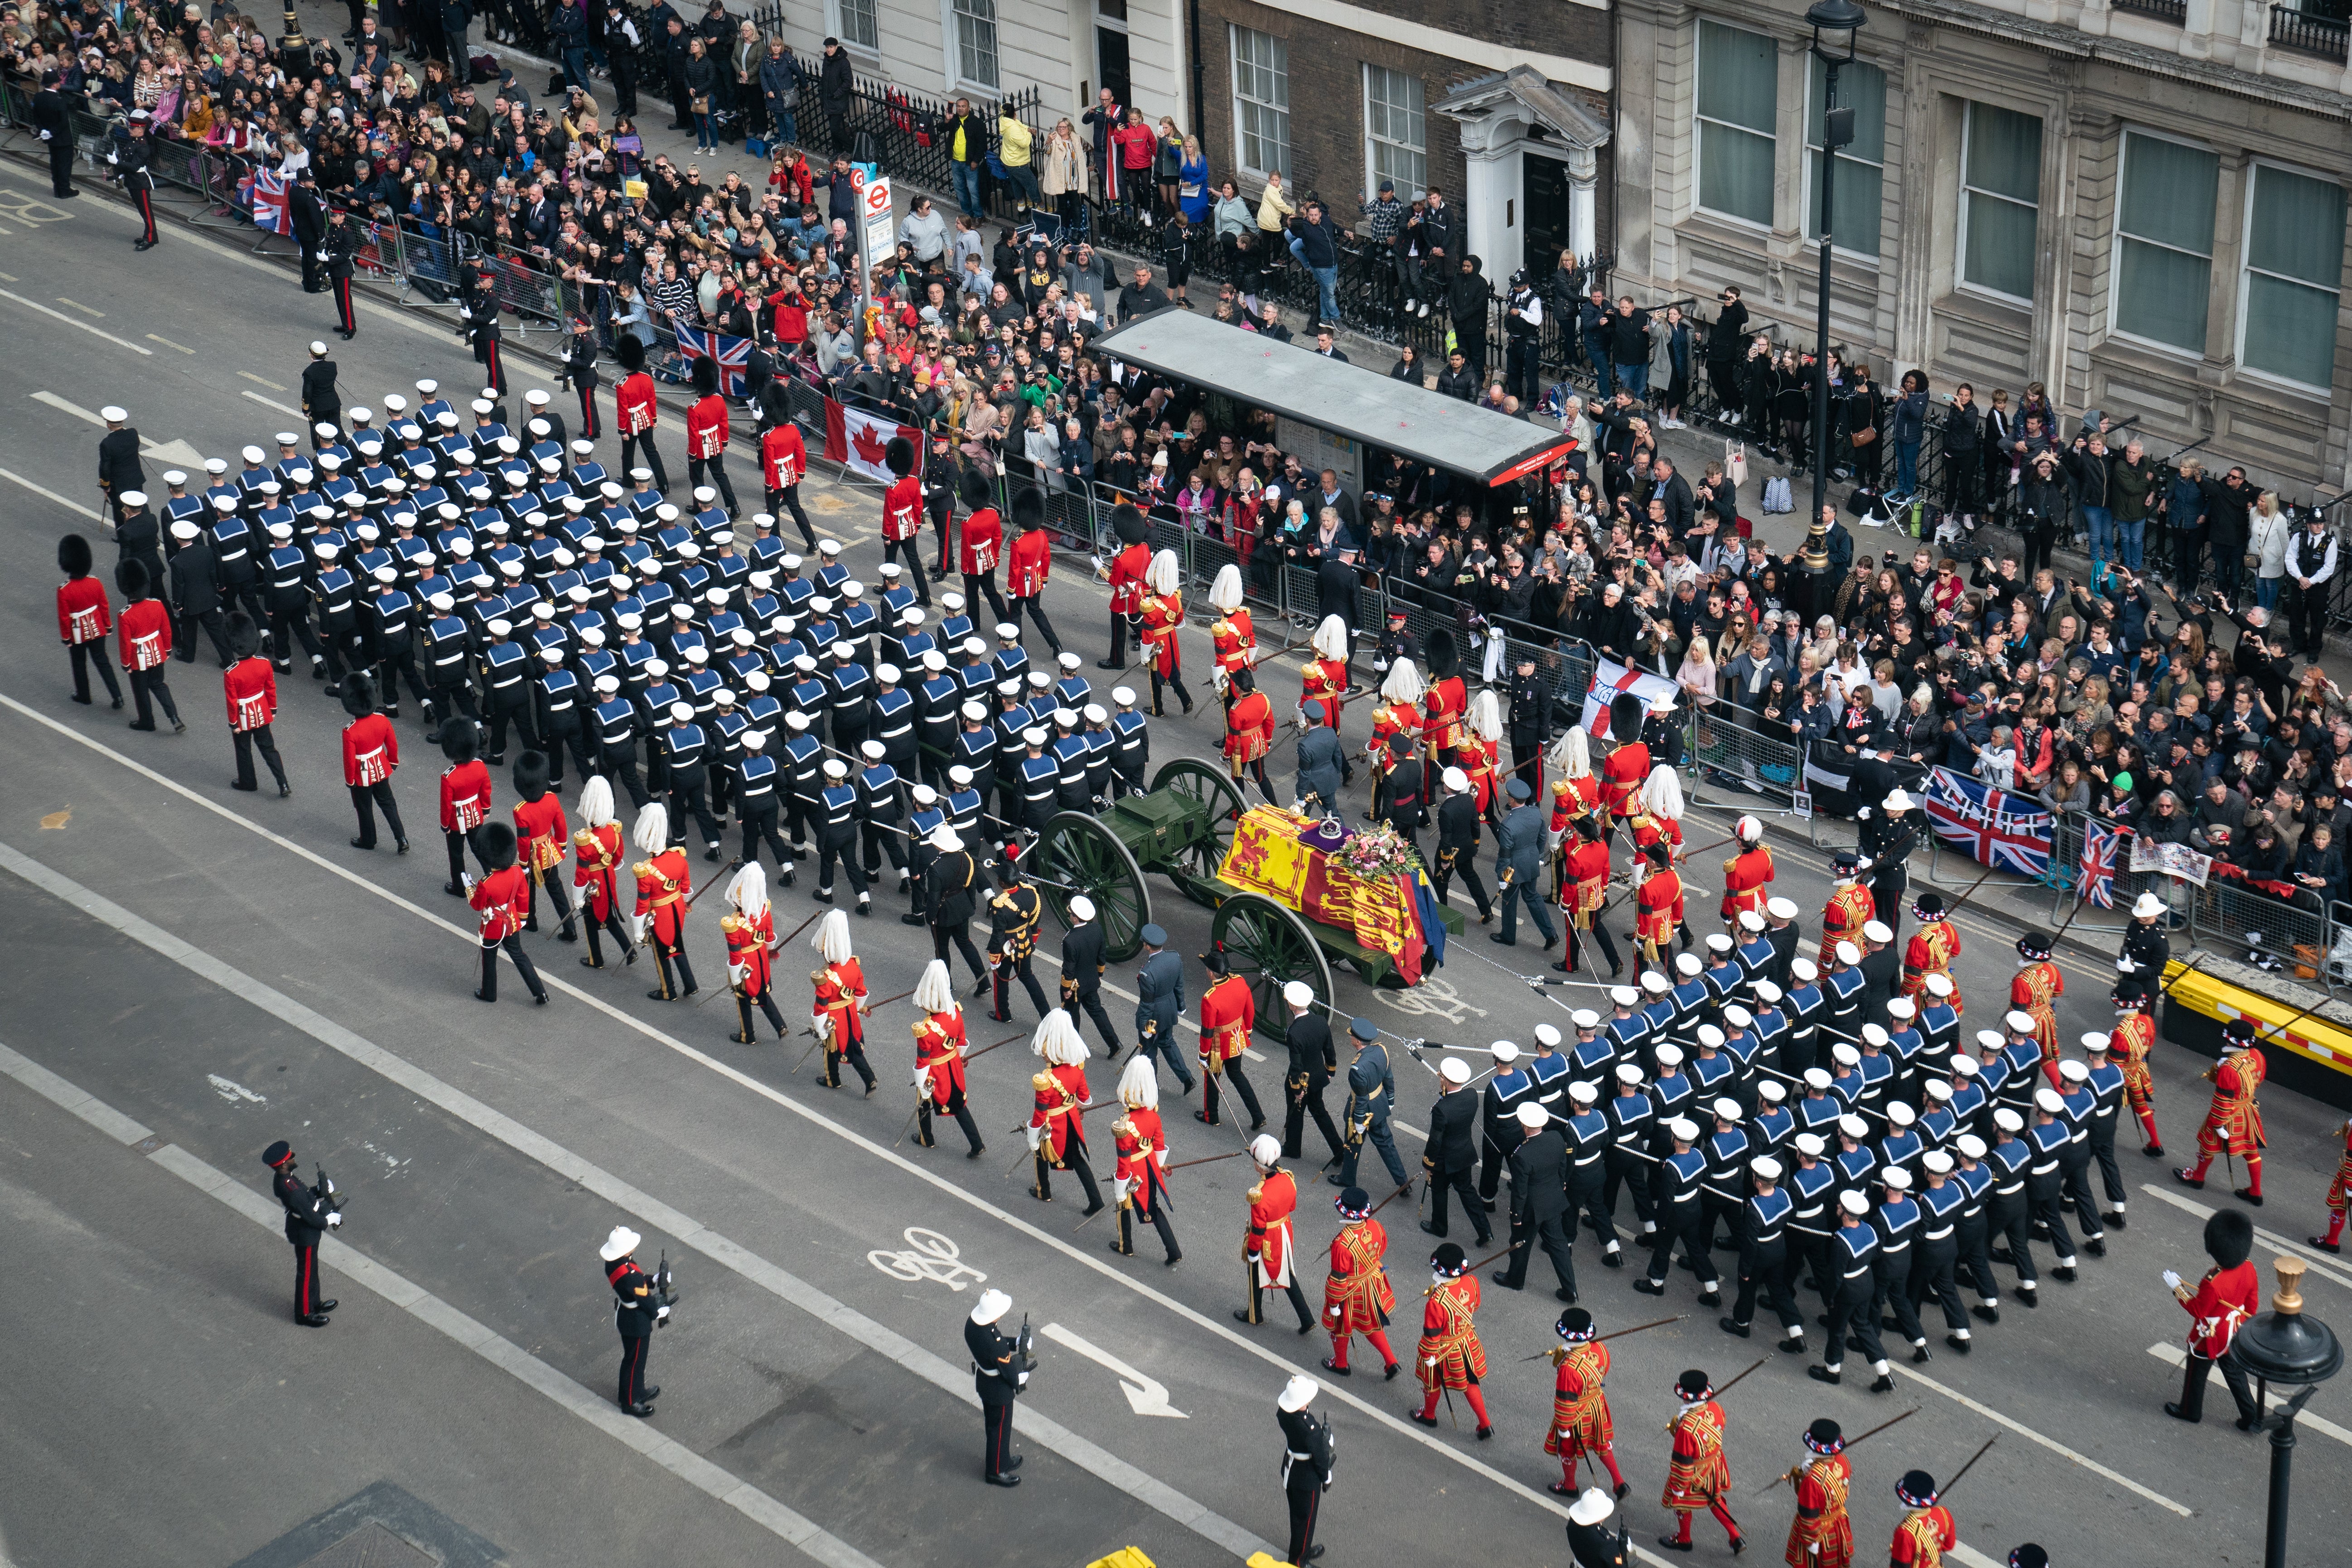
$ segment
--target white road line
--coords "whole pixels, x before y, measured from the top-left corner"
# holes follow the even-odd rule
[[[0,299],[5,299],[48,316],[61,322],[146,357],[152,357],[153,351],[141,344],[132,342],[73,318],[51,308],[6,290],[0,290]]]
[[[273,382],[249,372],[239,371],[239,376],[263,386],[278,391],[289,390],[283,384]]]
[[[2253,1230],[2257,1239],[2271,1247],[2304,1261],[2309,1266],[2310,1275],[2352,1289],[2352,1272],[2305,1243],[2298,1243],[2258,1226]],[[2209,1218],[2216,1209],[2176,1191],[2154,1183],[2145,1183],[2143,1192],[2200,1219]]]
[[[144,334],[148,340],[184,354],[194,355],[196,351],[171,341],[152,332]]]
[[[2352,1446],[2352,1430],[2312,1414],[2306,1411],[2296,1417],[2297,1428],[2315,1430],[2348,1446]],[[2186,1365],[2187,1353],[2184,1346],[2168,1342],[2148,1346],[2147,1354],[2175,1368]],[[2274,1390],[2265,1405],[2265,1409],[2275,1409],[2288,1402],[2286,1397],[2278,1397]]]
[[[97,510],[85,507],[10,470],[0,468],[0,479],[12,482],[79,516],[104,524],[105,519]]]
[[[47,390],[38,390],[28,395],[31,399],[91,424],[103,426],[106,421],[95,412],[85,408]]]
[[[612,1203],[614,1206],[899,1364],[967,1405],[978,1405],[969,1373],[624,1180],[251,976],[0,842],[0,868],[71,905],[229,994],[258,1008]],[[1016,1427],[1042,1445],[1239,1557],[1278,1549],[1038,1412],[1024,1408],[1016,1415]],[[749,1087],[766,1087],[680,1043],[670,1044]],[[593,1004],[594,1000],[549,975],[548,984]],[[769,1089],[768,1097],[798,1110],[782,1094]]]
[[[250,390],[241,390],[241,395],[251,400],[298,418],[303,417],[301,411]]]
[[[326,1265],[546,1396],[555,1404],[747,1517],[830,1568],[883,1568],[880,1563],[779,1501],[632,1416],[464,1313],[331,1236],[321,1248]],[[14,1050],[0,1044],[0,1071],[122,1144],[134,1145],[152,1135],[148,1129]],[[164,1142],[142,1157],[264,1228],[275,1232],[283,1224],[283,1211],[268,1199],[175,1144]]]
[[[1299,1363],[1279,1355],[1220,1321],[1094,1258],[1090,1253],[972,1193],[828,1116],[791,1098],[779,1089],[697,1048],[564,980],[542,972],[548,984],[622,1025],[774,1104],[975,1210],[1064,1255],[1066,1258],[1099,1277],[1136,1294],[1229,1345],[1286,1373],[1299,1370]],[[409,912],[471,947],[478,944],[478,933],[457,926],[428,910],[210,799],[121,752],[5,694],[0,694],[0,704],[95,752],[362,890]],[[1467,1452],[1452,1448],[1393,1415],[1385,1405],[1377,1405],[1345,1390],[1334,1388],[1329,1396],[1354,1408],[1403,1439],[1413,1442],[1534,1504],[1564,1518],[1568,1506],[1493,1468]],[[156,934],[155,951],[184,963],[212,966],[216,963],[179,940],[85,890],[78,889],[82,898],[96,900],[124,921]],[[423,1079],[424,1075],[353,1037],[321,1017],[320,1026],[334,1033],[336,1040],[347,1038],[370,1054],[366,1063],[406,1084],[409,1074]],[[0,867],[14,861],[33,868],[32,876],[48,879],[42,885],[73,887],[69,881],[0,843]],[[1171,1511],[1171,1516],[1199,1531],[1202,1521],[1217,1519],[1188,1500],[1177,1499],[1184,1511]],[[1165,1491],[1155,1479],[1105,1454],[1102,1458],[1135,1478],[1136,1485]],[[231,970],[236,983],[226,987],[251,999],[268,989]],[[1160,1498],[1137,1489],[1123,1477],[1097,1471],[1154,1507],[1162,1507]],[[751,1266],[771,1267],[745,1253],[719,1259],[729,1266],[747,1269]],[[536,1137],[484,1107],[484,1113],[516,1130],[517,1135],[536,1141]],[[679,1214],[676,1219],[690,1231],[701,1232],[701,1226]],[[285,1004],[310,1019],[319,1016],[289,1001]],[[1031,1430],[1032,1414],[1025,1411],[1019,1419],[1024,1430]],[[675,1228],[665,1221],[653,1220],[666,1229]],[[373,1058],[382,1054],[384,1065],[379,1066]],[[1092,1447],[1072,1435],[1076,1443]],[[759,1275],[747,1272],[747,1278],[760,1279]],[[1239,1553],[1245,1557],[1255,1545]],[[210,977],[208,969],[197,971]],[[1039,1440],[1047,1440],[1040,1429]],[[1065,1457],[1076,1457],[1066,1449]]]
[[[2195,1510],[2125,1476],[1991,1408],[1909,1367],[1903,1373],[1912,1382],[1941,1394],[2084,1468],[2183,1518],[2192,1517]]]
[[[58,302],[82,311],[94,319],[103,319],[106,312],[80,303],[68,298],[60,296],[57,298]]]

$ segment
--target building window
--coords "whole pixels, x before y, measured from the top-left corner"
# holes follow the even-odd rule
[[[1961,284],[2031,303],[2035,272],[2042,125],[2039,118],[1970,101],[1964,116],[1961,173],[1959,273]]]
[[[828,0],[828,5],[833,14],[833,31],[845,46],[878,54],[878,26],[876,0]]]
[[[1381,180],[1393,180],[1401,199],[1409,201],[1422,195],[1427,187],[1423,85],[1420,78],[1373,65],[1364,66],[1367,153],[1367,197],[1376,195]]]
[[[1698,66],[1696,111],[1699,150],[1699,206],[1767,226],[1773,219],[1777,75],[1776,46],[1769,37],[1702,19],[1698,24]]]
[[[1232,33],[1237,162],[1251,173],[1289,174],[1287,47],[1283,40],[1250,28],[1233,26]]]
[[[2342,185],[2259,163],[2253,166],[2245,235],[2240,359],[2243,365],[2326,391],[2332,384],[2347,199]]]
[[[993,0],[953,0],[959,79],[963,83],[993,90],[999,86],[999,70],[996,14]]]
[[[1884,156],[1885,77],[1880,68],[1857,62],[1840,68],[1839,104],[1855,110],[1854,140],[1837,153],[1830,230],[1835,248],[1875,258],[1880,253],[1881,196]],[[1818,179],[1824,113],[1825,74],[1819,60],[1811,61],[1804,197],[1807,237],[1818,240],[1820,229]]]
[[[2219,163],[2214,153],[2136,132],[2126,134],[2117,207],[2113,321],[2115,331],[2193,353],[2205,352]]]

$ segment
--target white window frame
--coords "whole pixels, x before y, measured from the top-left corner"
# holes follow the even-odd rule
[[[1759,131],[1729,121],[1711,121],[1698,110],[1702,96],[1697,87],[1704,69],[1703,28],[1711,22],[1726,30],[1762,37],[1772,43],[1777,57],[1778,42],[1753,28],[1703,16],[1693,24],[1694,92],[1693,102],[1694,137],[1691,196],[1693,208],[1717,219],[1769,234],[1772,225],[1769,219],[1762,221],[1705,205],[1701,195],[1703,189],[1703,143],[1710,123],[1727,134],[1760,138],[1775,144],[1775,166],[1777,170],[1777,138],[1774,132]],[[1775,114],[1779,111],[1775,79]]]
[[[1415,160],[1421,166],[1416,187],[1408,194],[1401,190],[1399,198],[1409,203],[1425,194],[1427,169],[1427,111],[1426,90],[1421,77],[1365,62],[1360,67],[1365,136],[1365,201],[1374,200],[1381,175],[1377,163],[1380,148],[1389,149],[1392,155]],[[1423,126],[1421,143],[1415,146],[1379,134],[1374,128],[1373,107],[1375,74],[1409,84],[1422,101],[1416,115]],[[1391,121],[1396,111],[1391,108]]]
[[[1002,94],[1003,66],[1002,25],[995,0],[941,0],[945,21],[946,76],[956,90],[995,97]],[[966,27],[986,27],[988,37],[987,57],[995,68],[996,79],[991,80],[971,74],[965,70]]]
[[[1990,199],[2013,205],[2027,205],[2004,194],[1967,184],[1971,135],[1970,107],[1979,102],[1990,109],[2023,115],[2025,111],[2011,110],[2007,106],[1984,100],[1963,100],[1961,113],[1962,130],[1960,162],[1958,170],[1958,213],[1953,272],[1958,289],[2001,302],[2031,309],[2034,303],[2031,297],[2020,297],[1969,279],[1965,273],[1968,250],[1968,220],[1972,193],[1980,193]],[[2030,205],[2035,216],[2035,270],[2038,274],[2039,238],[2041,209],[2038,199]],[[2044,138],[2049,134],[2046,117],[2034,115],[2042,122]]]
[[[1881,198],[1880,250],[1862,251],[1839,244],[1832,233],[1832,253],[1874,267],[1882,262],[1885,237],[1884,195],[1886,169],[1884,155],[1885,94],[1888,85],[1884,68],[1868,62],[1855,61],[1851,64],[1869,66],[1879,72],[1881,82],[1882,158],[1874,160],[1856,156],[1844,148],[1832,154],[1838,161],[1877,171]],[[1821,148],[1808,140],[1803,148],[1801,175],[1802,222],[1800,227],[1806,244],[1818,249],[1818,235],[1815,229],[1816,205],[1812,198],[1811,183],[1820,169]],[[1806,136],[1810,138],[1811,91],[1815,79],[1814,72],[1823,68],[1819,61],[1808,55],[1805,88]]]
[[[845,50],[872,61],[880,60],[879,0],[825,0],[824,9],[826,35],[839,38]],[[854,9],[873,22],[876,41],[868,43],[854,37],[845,18]]]
[[[2339,176],[2287,163],[2282,160],[2250,157],[2244,177],[2231,357],[2240,374],[2305,395],[2325,398],[2332,395],[2332,386],[2306,383],[2272,370],[2248,365],[2244,357],[2252,279],[2260,270],[2251,264],[2251,230],[2258,168],[2267,166],[2315,183],[2343,186]],[[2286,275],[2262,271],[2262,275],[2317,291],[2319,286]],[[2339,315],[2346,290],[2340,274],[2336,292]],[[2352,221],[2352,192],[2347,192],[2347,221]],[[2331,353],[2331,376],[2336,356]]]
[[[2137,136],[2185,148],[2218,158],[2218,150],[2191,139],[2153,132],[2137,123],[2126,123],[2118,140],[2114,215],[2111,220],[2107,329],[2112,337],[2176,359],[2199,361],[2210,352],[2210,324],[2206,349],[2193,350],[2136,333],[2118,326],[2120,305],[2120,262],[2126,237],[2122,220],[2123,188],[2129,140]],[[2197,255],[2155,240],[2134,237],[2132,241],[2186,255]],[[2208,268],[2209,311],[2213,258],[2210,251],[2204,254]],[[2215,244],[2219,234],[2219,215],[2217,211],[2214,224]]]
[[[1269,33],[1229,23],[1229,44],[1231,105],[1234,140],[1234,156],[1236,166],[1244,174],[1256,177],[1261,183],[1268,173],[1280,173],[1286,184],[1291,176],[1287,167],[1273,172],[1250,162],[1244,152],[1247,138],[1244,130],[1244,105],[1265,112],[1279,114],[1282,120],[1281,149],[1285,164],[1291,163],[1291,109],[1288,102],[1287,41]],[[1242,37],[1245,34],[1271,44],[1282,55],[1279,73],[1284,100],[1278,105],[1270,100],[1244,94],[1243,82],[1245,67],[1242,56]],[[1254,61],[1245,68],[1273,70],[1272,66],[1259,67]]]

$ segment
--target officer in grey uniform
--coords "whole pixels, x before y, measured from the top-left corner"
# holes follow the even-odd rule
[[[1305,703],[1300,716],[1304,728],[1297,744],[1297,797],[1311,804],[1311,808],[1331,816],[1340,814],[1339,799],[1346,760],[1338,732],[1324,722],[1324,706],[1319,700]]]
[[[1396,1096],[1393,1077],[1385,1047],[1378,1042],[1378,1027],[1370,1018],[1357,1017],[1350,1021],[1349,1033],[1358,1052],[1348,1072],[1349,1090],[1343,1131],[1348,1152],[1339,1172],[1326,1178],[1341,1188],[1357,1185],[1357,1172],[1364,1145],[1369,1142],[1376,1149],[1398,1189],[1407,1184],[1406,1170],[1397,1152],[1390,1121]]]
[[[1144,926],[1139,935],[1148,952],[1137,977],[1138,1003],[1136,1016],[1139,1053],[1162,1056],[1188,1096],[1194,1089],[1194,1079],[1176,1042],[1179,1021],[1186,1005],[1183,991],[1184,968],[1181,957],[1167,951],[1168,932],[1156,923]]]

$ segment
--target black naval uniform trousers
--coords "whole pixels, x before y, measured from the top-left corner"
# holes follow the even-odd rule
[[[645,1381],[650,1338],[664,1310],[655,1302],[652,1283],[632,1258],[625,1258],[606,1266],[607,1279],[615,1295],[615,1322],[622,1342],[616,1396],[621,1408],[634,1415],[651,1415],[651,1400],[660,1393],[658,1386],[648,1386]]]
[[[1000,1331],[994,1323],[977,1323],[967,1318],[964,1327],[967,1348],[971,1354],[985,1436],[984,1479],[994,1484],[1017,1485],[1020,1478],[1014,1474],[1023,1460],[1011,1452],[1013,1410],[1024,1373],[1017,1372],[1012,1365],[1018,1342]]]
[[[324,1326],[337,1301],[320,1299],[318,1252],[327,1228],[340,1223],[340,1215],[317,1191],[301,1184],[289,1161],[289,1164],[279,1169],[273,1182],[274,1190],[286,1213],[286,1235],[296,1254],[295,1317],[307,1326]]]
[[[1290,1522],[1288,1561],[1302,1565],[1313,1554],[1313,1541],[1322,1491],[1328,1489],[1334,1460],[1328,1431],[1303,1411],[1277,1411],[1286,1443],[1282,1474]]]

